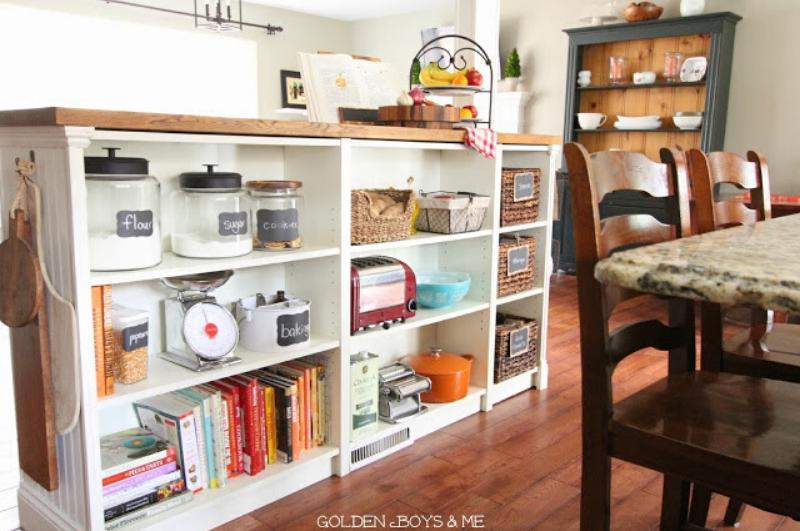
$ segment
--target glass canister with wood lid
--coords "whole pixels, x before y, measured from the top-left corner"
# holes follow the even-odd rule
[[[251,198],[251,221],[253,233],[253,249],[277,251],[301,248],[303,244],[303,238],[301,230],[301,221],[303,213],[303,198],[299,191],[302,186],[302,182],[289,180],[283,181],[262,181],[247,181],[246,186]]]

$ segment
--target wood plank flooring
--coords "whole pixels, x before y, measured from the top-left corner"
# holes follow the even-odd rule
[[[498,404],[490,413],[479,413],[426,437],[406,449],[343,478],[333,477],[218,528],[223,531],[243,530],[314,530],[329,517],[374,515],[384,517],[387,528],[405,518],[415,529],[426,529],[424,517],[441,516],[446,524],[451,514],[461,526],[462,515],[482,517],[483,528],[506,531],[523,530],[579,530],[580,452],[580,372],[577,305],[574,276],[554,276],[551,289],[548,352],[550,368],[550,388],[524,393]],[[612,497],[612,527],[616,530],[657,530],[660,507],[661,474],[617,460],[613,462]],[[666,356],[656,351],[644,351],[624,361],[614,373],[615,401],[639,389],[666,373]],[[800,523],[747,507],[739,531],[800,531]],[[661,302],[643,299],[630,301],[616,312],[616,317],[623,320],[632,316],[659,315]],[[727,530],[721,523],[727,498],[713,497],[708,525]],[[435,520],[430,520],[427,529],[435,528]]]

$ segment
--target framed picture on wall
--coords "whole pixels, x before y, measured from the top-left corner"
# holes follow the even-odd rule
[[[306,96],[303,83],[300,72],[296,71],[280,70],[281,82],[282,107],[287,108],[306,109]]]

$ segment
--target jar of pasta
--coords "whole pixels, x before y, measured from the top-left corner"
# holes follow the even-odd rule
[[[112,308],[112,323],[114,342],[113,367],[116,381],[125,384],[135,383],[146,378],[148,371],[149,315],[147,311],[130,308],[115,304]]]
[[[303,244],[303,239],[301,231],[301,221],[303,206],[303,198],[299,191],[303,183],[299,181],[250,181],[245,183],[251,198],[251,222],[253,233],[253,248],[276,251],[300,248]]]

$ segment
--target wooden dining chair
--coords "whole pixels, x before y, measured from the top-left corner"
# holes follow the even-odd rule
[[[705,153],[695,148],[687,152],[688,167],[695,198],[695,213],[698,232],[703,233],[735,226],[751,224],[771,218],[769,175],[765,156],[749,150],[746,160],[734,153],[720,152]],[[800,383],[800,326],[791,324],[768,325],[766,309],[750,308],[751,325],[749,329],[728,338],[723,337],[723,309],[719,304],[703,303],[701,308],[703,323],[701,365],[704,369],[778,379]],[[743,201],[718,197],[717,187],[726,183],[751,194],[751,209]]]
[[[746,160],[735,153],[723,152],[704,153],[696,149],[690,149],[686,154],[691,184],[694,192],[694,224],[700,234],[736,226],[747,225],[771,218],[769,173],[766,158],[756,151],[748,151]],[[702,325],[701,366],[704,370],[719,371],[800,383],[800,326],[791,324],[768,324],[767,310],[757,307],[748,308],[750,315],[750,326],[743,331],[725,338],[724,327],[725,309],[719,304],[704,302],[701,306]],[[695,497],[690,520],[695,524],[704,524],[711,493],[698,493]],[[743,505],[738,500],[731,500],[725,514],[724,521],[726,525],[735,525],[740,521]],[[750,195],[750,206],[731,196],[725,197],[719,188],[724,185],[731,185],[740,191],[747,191]]]
[[[691,483],[775,512],[800,517],[800,499],[794,494],[800,485],[800,421],[795,414],[800,404],[800,394],[792,384],[728,374],[695,372],[693,302],[668,298],[668,324],[655,320],[636,321],[609,331],[609,318],[617,303],[642,294],[599,283],[594,276],[595,264],[619,249],[671,240],[689,234],[688,180],[682,152],[671,152],[680,171],[672,171],[668,165],[651,161],[642,154],[617,151],[589,154],[581,144],[567,144],[565,152],[572,193],[581,341],[583,455],[582,459],[581,530],[586,531],[610,529],[610,459],[614,457],[664,473],[661,530],[680,529],[687,524]],[[612,375],[615,367],[630,354],[647,347],[668,351],[668,376],[616,403],[612,399]],[[642,213],[601,219],[599,206],[605,195],[618,190],[634,190],[669,201],[669,225]]]

